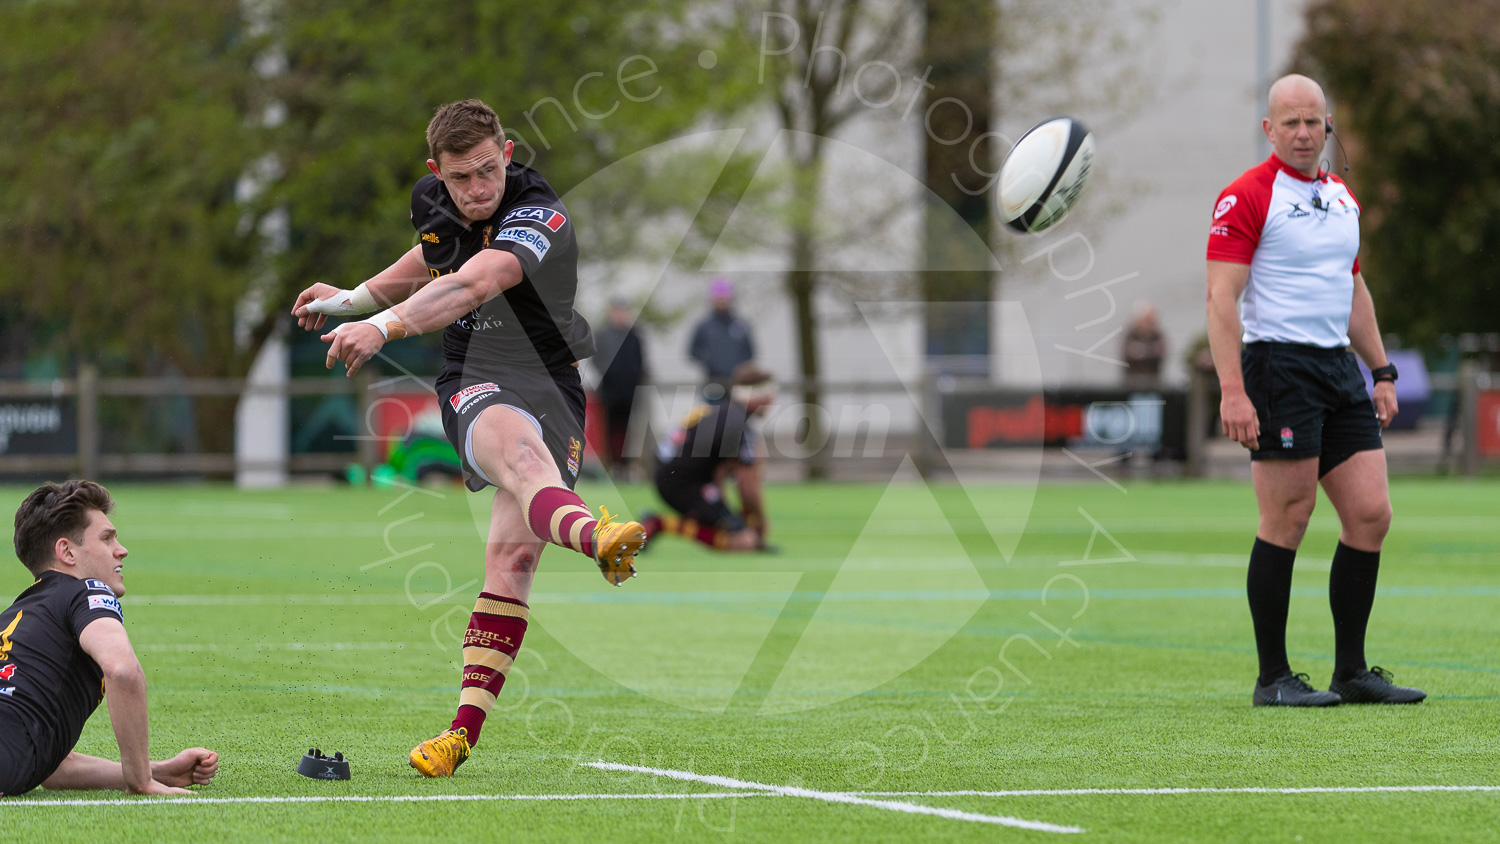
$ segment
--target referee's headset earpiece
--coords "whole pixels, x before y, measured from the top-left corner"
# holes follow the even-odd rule
[[[1345,161],[1343,171],[1348,172],[1349,168],[1347,152],[1343,148],[1341,139],[1337,136],[1334,126],[1331,121],[1325,118],[1325,132],[1333,136]]]

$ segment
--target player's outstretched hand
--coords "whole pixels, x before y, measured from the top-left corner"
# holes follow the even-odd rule
[[[1382,428],[1388,427],[1399,411],[1394,383],[1389,381],[1381,381],[1374,385],[1373,398],[1378,418]]]
[[[1227,389],[1222,397],[1220,414],[1222,428],[1225,435],[1251,450],[1257,449],[1260,434],[1258,417],[1255,407],[1243,390],[1236,392]]]
[[[380,329],[366,322],[355,322],[343,324],[321,337],[321,341],[331,343],[326,360],[326,368],[332,369],[337,361],[345,362],[347,369],[347,376],[351,377],[357,373],[364,363],[380,351],[386,341]]]
[[[152,776],[155,781],[169,787],[181,788],[193,784],[209,784],[218,771],[219,758],[216,752],[199,747],[184,750],[170,759],[152,763]]]
[[[326,283],[315,283],[300,293],[292,310],[293,315],[297,318],[299,327],[308,330],[322,330],[326,320],[326,314],[311,312],[307,306],[312,302],[322,300],[340,292],[342,290]]]

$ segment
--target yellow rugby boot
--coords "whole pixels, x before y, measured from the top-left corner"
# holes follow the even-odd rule
[[[600,570],[605,579],[613,585],[619,586],[627,579],[637,575],[632,561],[645,545],[647,535],[642,525],[635,521],[615,523],[605,507],[600,507],[601,516],[597,523],[594,533],[595,556]]]
[[[458,767],[468,759],[471,750],[465,727],[457,730],[448,730],[436,737],[423,742],[413,749],[409,755],[409,764],[425,777],[432,778],[452,776]]]

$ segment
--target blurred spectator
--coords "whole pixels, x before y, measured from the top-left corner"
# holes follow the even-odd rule
[[[645,383],[646,373],[644,345],[638,333],[634,330],[635,314],[629,301],[622,297],[614,297],[610,303],[607,324],[595,331],[596,360],[600,365],[601,373],[596,392],[605,417],[606,435],[602,457],[608,471],[618,480],[627,479],[629,464],[624,451],[638,387]]]
[[[734,370],[754,357],[753,339],[749,324],[733,312],[735,289],[727,278],[715,278],[710,287],[709,292],[712,309],[695,327],[689,346],[689,356],[704,368],[705,383],[703,396],[711,401],[716,401],[726,396]]]
[[[1135,315],[1124,338],[1122,354],[1127,366],[1125,374],[1125,386],[1135,388],[1157,388],[1160,383],[1160,368],[1166,349],[1165,341],[1158,325],[1156,308],[1149,303],[1143,302],[1137,306]]]

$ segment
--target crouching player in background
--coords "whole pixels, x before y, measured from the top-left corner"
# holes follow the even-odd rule
[[[660,532],[678,534],[722,551],[772,551],[765,541],[769,528],[762,495],[762,456],[750,422],[774,402],[774,387],[769,374],[745,363],[735,370],[729,395],[723,402],[697,405],[659,448],[655,484],[659,495],[676,513],[645,515],[640,519],[648,537]],[[725,499],[726,481],[732,478],[738,490],[742,513],[736,514]]]
[[[137,794],[192,794],[182,786],[210,783],[218,770],[218,754],[202,748],[190,748],[165,761],[149,759],[146,680],[126,632],[118,596],[125,594],[122,570],[127,551],[107,515],[115,504],[105,488],[89,480],[43,485],[28,496],[15,515],[15,553],[36,579],[0,616],[0,795],[18,795],[41,785],[49,789],[115,789]],[[105,694],[122,761],[117,762],[73,752],[84,725]]]

